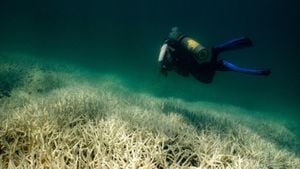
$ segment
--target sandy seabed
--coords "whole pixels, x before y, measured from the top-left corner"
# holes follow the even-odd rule
[[[0,168],[126,168],[221,168],[270,169],[287,169],[300,168],[300,156],[293,149],[299,148],[296,136],[282,123],[250,116],[245,114],[242,108],[214,103],[202,102],[187,102],[183,100],[174,98],[159,98],[146,93],[137,93],[123,85],[121,80],[110,74],[93,76],[77,67],[46,64],[42,61],[33,59],[27,56],[2,54],[0,66]]]

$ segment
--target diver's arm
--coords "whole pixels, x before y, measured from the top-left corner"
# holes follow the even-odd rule
[[[158,61],[160,64],[163,60],[166,54],[167,48],[168,48],[168,44],[166,43],[164,43],[161,48],[160,51],[158,59]]]
[[[166,67],[164,64],[164,60],[166,55],[166,53],[168,49],[168,45],[166,41],[165,42],[162,46],[160,50],[160,51],[158,59],[158,63],[160,68],[160,73],[162,74],[166,77],[168,74]]]
[[[167,41],[162,45],[158,59],[159,69],[160,67],[160,73],[161,73],[165,76],[169,75],[168,74],[168,71],[173,70],[174,62],[173,54],[175,50],[172,46],[168,44],[168,41]]]
[[[167,54],[168,50],[174,51],[175,50],[175,46],[177,42],[177,41],[170,39],[166,39],[161,47],[158,59],[158,62],[162,62],[165,58]]]

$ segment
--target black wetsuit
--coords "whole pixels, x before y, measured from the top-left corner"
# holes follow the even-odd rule
[[[172,70],[183,76],[189,76],[189,73],[198,80],[204,83],[211,83],[216,71],[232,71],[256,75],[269,75],[271,72],[267,69],[254,69],[242,68],[234,65],[224,60],[218,60],[218,55],[222,52],[251,46],[252,42],[247,38],[238,38],[226,42],[211,49],[211,54],[209,59],[200,63],[196,60],[194,56],[185,48],[181,44],[178,40],[171,40],[169,39],[164,42],[168,45],[165,57],[164,58],[161,63],[161,72],[164,72]]]
[[[172,40],[167,40],[166,42],[168,45],[167,54],[165,59],[164,59],[162,64],[165,69],[169,70],[173,70],[177,73],[183,76],[189,76],[190,74],[198,80],[204,83],[208,83],[212,82],[215,72],[218,66],[217,62],[217,58],[216,51],[215,53],[213,48],[211,52],[212,53],[210,61],[206,61],[202,63],[198,63],[198,62],[191,53],[190,53],[184,48],[176,41]]]

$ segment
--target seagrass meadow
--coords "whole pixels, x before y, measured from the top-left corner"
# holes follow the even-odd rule
[[[99,74],[77,66],[48,61],[25,55],[5,53],[1,55],[1,65],[0,74],[1,78],[0,127],[0,168],[248,168],[298,168],[300,164],[299,149],[299,139],[292,129],[296,124],[283,120],[261,117],[258,112],[254,112],[240,107],[204,101],[190,102],[177,98],[163,98],[144,92],[136,92],[129,87],[115,74]]]
[[[299,43],[300,35],[299,12],[300,1],[260,0],[245,1],[233,0],[209,0],[112,0],[108,1],[92,0],[0,0],[0,169],[139,169],[293,169],[300,169],[300,94]],[[270,76],[253,76],[235,72],[217,71],[211,84],[204,84],[191,77],[183,77],[171,70],[166,78],[159,71],[158,57],[160,49],[173,26],[177,26],[183,33],[199,42],[210,51],[212,47],[232,38],[245,37],[250,38],[253,43],[251,47],[221,53],[218,59],[223,59],[242,67],[251,68],[269,68],[272,72]]]

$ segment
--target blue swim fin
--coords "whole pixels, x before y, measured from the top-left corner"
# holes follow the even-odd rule
[[[221,44],[214,47],[214,50],[216,50],[216,52],[221,53],[219,52],[234,50],[243,48],[252,46],[253,45],[251,40],[249,38],[243,37],[238,38],[234,39],[224,42]]]
[[[239,67],[225,60],[222,60],[218,63],[220,63],[219,68],[220,71],[231,71],[243,73],[248,74],[254,75],[258,75],[269,76],[271,74],[271,70],[267,69],[252,69]]]

